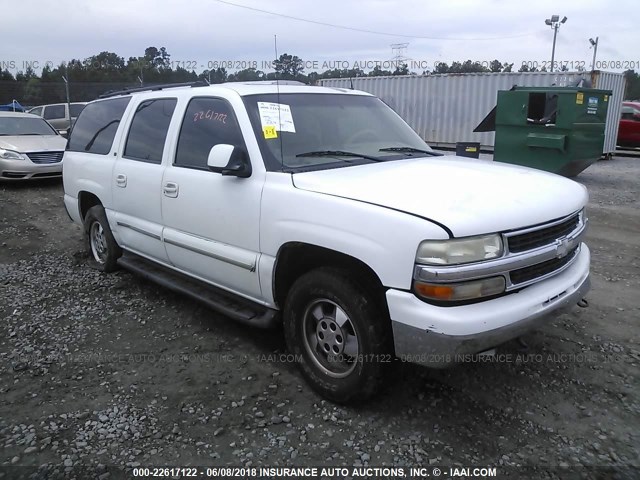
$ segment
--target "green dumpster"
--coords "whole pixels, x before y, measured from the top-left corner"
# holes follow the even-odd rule
[[[611,91],[586,88],[560,87],[515,87],[511,90],[498,92],[498,100],[495,115],[495,130],[494,161],[516,164],[535,168],[571,177],[577,175],[602,156],[605,133],[605,125],[608,105],[611,99]]]

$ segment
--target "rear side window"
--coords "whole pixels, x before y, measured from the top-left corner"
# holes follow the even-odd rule
[[[243,138],[231,106],[225,100],[213,98],[194,98],[189,102],[180,132],[174,165],[191,168],[207,169],[207,160],[210,149],[217,144],[230,144],[236,146],[244,146]]]
[[[133,118],[126,143],[124,153],[125,157],[153,163],[161,163],[163,150],[169,126],[176,104],[176,99],[153,99],[142,102],[138,107]]]
[[[78,117],[81,112],[84,108],[86,104],[79,104],[75,103],[77,104],[71,104],[70,107],[71,117]]]
[[[119,124],[131,97],[124,97],[113,99],[100,101],[86,105],[73,127],[68,143],[67,150],[100,154],[108,154],[111,149],[114,138]]]
[[[65,118],[65,105],[51,105],[45,107],[44,112],[44,118],[48,120],[52,119],[56,119]]]
[[[633,120],[635,116],[640,115],[640,110],[637,110],[630,106],[624,106],[623,104],[621,111],[621,117],[622,119],[626,119]]]

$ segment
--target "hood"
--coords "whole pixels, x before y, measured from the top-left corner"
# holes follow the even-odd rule
[[[584,207],[588,199],[587,191],[582,185],[561,176],[529,168],[482,160],[446,156],[434,158],[409,159],[319,171],[292,174],[294,186],[299,189],[357,200],[398,210],[429,219],[444,225],[457,237],[511,230],[542,223],[568,215]]]
[[[16,151],[23,153],[28,152],[55,151],[64,151],[66,146],[66,139],[58,135],[21,135],[19,136],[0,136],[0,148]]]

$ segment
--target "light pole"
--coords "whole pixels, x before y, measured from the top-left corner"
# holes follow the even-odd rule
[[[567,17],[565,16],[560,20],[558,15],[554,15],[549,19],[545,19],[545,24],[551,27],[554,31],[554,32],[551,61],[550,71],[552,72],[554,71],[554,67],[555,49],[557,33],[560,25],[565,23],[567,21]]]
[[[595,66],[596,56],[599,38],[600,37],[596,37],[595,42],[592,38],[588,38],[591,45],[594,49],[592,64],[592,71],[596,70]]]
[[[67,132],[70,133],[72,126],[71,106],[70,105],[69,83],[68,79],[69,77],[68,66],[67,69],[67,76],[62,76],[62,78],[65,84],[66,95],[67,103],[67,107],[69,119],[69,127]]]
[[[139,64],[140,68],[140,74],[138,77],[138,81],[140,82],[140,86],[143,87],[144,86],[143,67],[144,57],[138,57]]]

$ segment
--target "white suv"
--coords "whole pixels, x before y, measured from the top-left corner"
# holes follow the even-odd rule
[[[73,128],[64,157],[64,202],[71,218],[85,227],[91,259],[106,272],[121,266],[202,301],[231,318],[259,327],[283,325],[288,348],[299,358],[303,375],[316,390],[333,401],[343,402],[372,396],[395,358],[440,367],[490,349],[539,325],[550,314],[578,302],[589,288],[590,250],[581,242],[587,223],[584,211],[588,196],[584,187],[563,177],[521,167],[436,154],[384,102],[364,92],[287,84],[228,84],[206,86],[156,87],[148,90],[116,93],[86,105]]]

